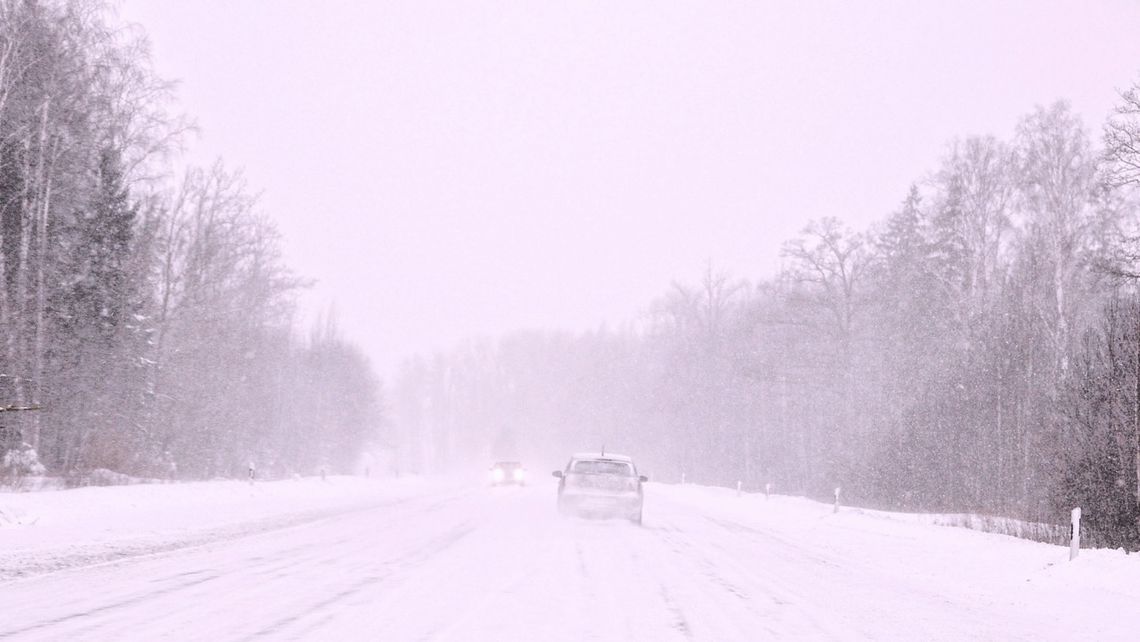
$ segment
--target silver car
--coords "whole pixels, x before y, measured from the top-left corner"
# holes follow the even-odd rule
[[[642,483],[649,480],[646,476],[639,475],[630,457],[622,455],[603,453],[580,453],[572,456],[565,469],[552,472],[554,476],[560,479],[558,490],[558,508],[562,513],[588,516],[625,518],[637,524],[642,523],[643,501]]]

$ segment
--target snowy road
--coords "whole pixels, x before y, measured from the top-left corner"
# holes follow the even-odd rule
[[[554,487],[545,483],[524,489],[452,488],[268,532],[110,563],[0,583],[0,639],[189,640],[313,639],[319,640],[595,640],[934,639],[1132,639],[1140,625],[1135,592],[1074,595],[1068,586],[1098,576],[1058,564],[1060,549],[961,530],[903,523],[858,514],[836,515],[801,500],[767,501],[709,489],[648,485],[644,528],[620,522],[565,519],[554,512]]]

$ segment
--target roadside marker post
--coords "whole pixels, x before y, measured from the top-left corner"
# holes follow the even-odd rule
[[[765,484],[765,488],[766,500],[770,500],[771,483],[770,482]]]
[[[1071,513],[1071,532],[1070,555],[1070,561],[1076,559],[1079,554],[1080,546],[1080,530],[1081,508],[1076,506]]]
[[[738,480],[737,485],[737,497],[740,497],[742,494],[742,482]]]
[[[841,488],[837,486],[834,491],[834,508],[833,513],[839,513],[840,500]]]

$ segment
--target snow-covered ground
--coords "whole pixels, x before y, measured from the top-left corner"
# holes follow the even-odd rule
[[[437,640],[683,640],[846,639],[1136,640],[1140,624],[1140,556],[1088,550],[1070,564],[1066,548],[853,510],[832,514],[830,506],[795,498],[745,495],[714,487],[647,485],[645,525],[563,518],[554,511],[554,485],[545,481],[526,488],[489,488],[474,483],[332,479],[247,485],[235,482],[91,489],[53,493],[0,495],[0,631],[0,638],[114,640],[194,639]]]
[[[312,478],[266,483],[227,481],[83,488],[65,491],[0,493],[0,581],[60,569],[165,551],[279,528],[434,491],[438,486],[415,480],[379,482],[349,477],[331,477],[326,481]]]

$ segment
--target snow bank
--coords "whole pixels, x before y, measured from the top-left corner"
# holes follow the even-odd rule
[[[978,531],[937,525],[937,516],[843,508],[836,514],[831,504],[795,497],[746,493],[738,497],[735,490],[694,485],[656,487],[654,491],[670,501],[704,513],[713,522],[730,529],[743,529],[761,533],[849,568],[864,570],[868,577],[888,573],[923,586],[939,586],[950,595],[976,594],[980,604],[1008,605],[1012,613],[1033,614],[1044,622],[1054,617],[1086,624],[1081,636],[1087,639],[1136,639],[1135,616],[1108,622],[1103,616],[1106,601],[1130,605],[1121,609],[1131,614],[1140,599],[1140,555],[1109,549],[1083,549],[1076,561],[1068,561],[1068,547]],[[1030,630],[1042,628],[1030,615],[1015,628]],[[652,523],[652,504],[647,501],[646,518]]]
[[[348,477],[330,477],[325,481],[315,478],[268,482],[226,481],[79,488],[65,491],[26,493],[0,493],[0,579],[179,548],[273,529],[431,492],[433,485],[418,479],[376,480]]]

